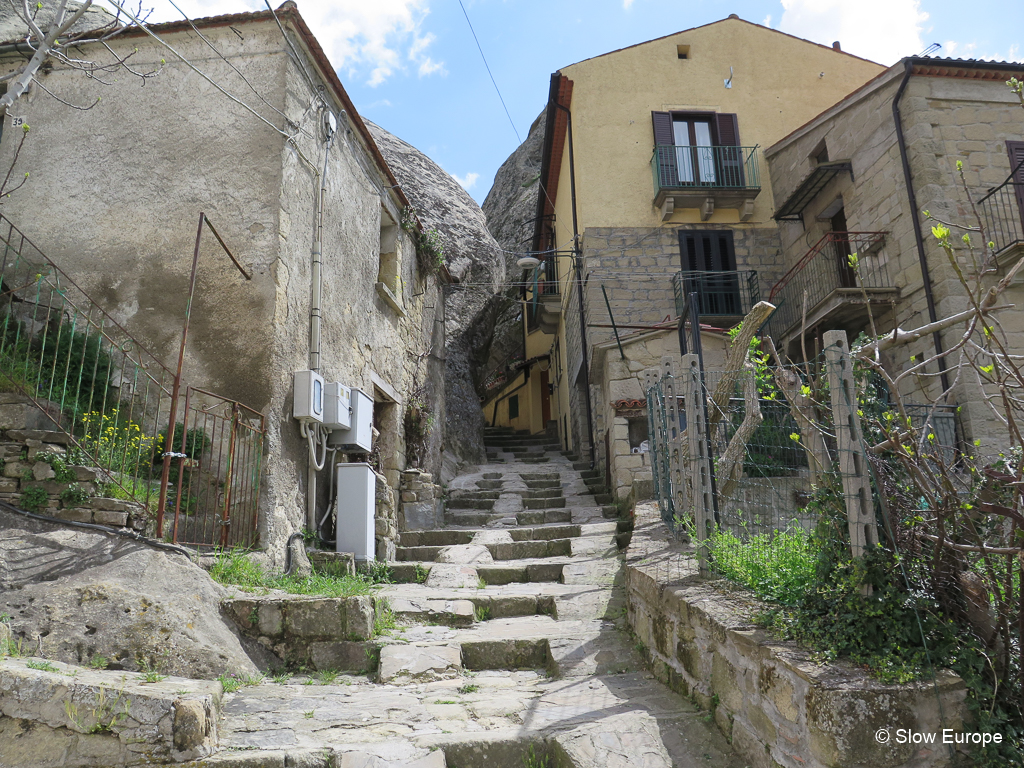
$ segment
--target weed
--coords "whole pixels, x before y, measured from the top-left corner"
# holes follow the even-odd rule
[[[432,703],[442,705],[457,704],[458,702],[454,700],[444,700],[440,699],[435,701]]]
[[[767,534],[751,535],[745,542],[727,530],[718,530],[712,534],[712,547],[715,566],[723,575],[752,589],[759,597],[788,605],[796,604],[814,581],[818,555],[811,533],[797,525],[785,530]]]
[[[47,492],[44,488],[36,486],[24,490],[21,495],[20,506],[24,509],[31,512],[37,512],[48,502],[48,496]]]
[[[288,673],[282,673],[273,675],[272,679],[274,683],[281,685],[287,684],[291,678],[291,675]]]
[[[312,677],[310,677],[303,681],[302,685],[311,686],[316,684],[316,679]]]
[[[250,624],[254,625],[258,624],[259,620],[259,611],[257,606],[253,606],[253,607],[248,618]]]
[[[486,581],[481,577],[478,576],[477,590],[478,589],[486,589],[487,585]]]
[[[119,691],[116,698],[112,701],[108,698],[106,688],[100,687],[87,714],[83,714],[76,703],[69,699],[64,700],[64,707],[67,718],[82,732],[93,734],[112,731],[118,724],[128,717],[130,710],[130,702],[124,700],[123,691]]]
[[[474,608],[474,614],[476,621],[481,622],[489,620],[491,613],[491,605],[476,605]]]
[[[429,569],[423,567],[420,563],[415,563],[415,574],[414,578],[416,583],[420,584],[425,583],[429,575]]]
[[[476,684],[466,684],[457,689],[460,694],[470,694],[475,692],[479,690],[479,686]]]
[[[315,714],[315,710],[309,710],[303,712],[303,717],[307,719],[313,719]]]
[[[156,683],[166,679],[167,675],[162,675],[155,670],[147,670],[142,673],[144,683]]]
[[[36,459],[47,463],[54,471],[55,475],[54,479],[56,482],[69,483],[76,481],[77,476],[74,470],[70,468],[64,456],[55,454],[37,454]]]
[[[27,666],[32,669],[51,672],[57,672],[58,668],[49,661],[43,660],[42,662],[35,659],[31,659],[27,662]]]
[[[79,506],[90,498],[90,494],[78,483],[72,483],[60,493],[59,497],[65,507],[72,507]]]
[[[339,674],[336,670],[326,669],[324,670],[320,670],[317,674],[317,679],[321,685],[330,685],[335,684]]]
[[[255,686],[260,684],[265,680],[265,676],[261,674],[253,675],[239,675],[235,673],[224,672],[216,679],[221,682],[225,693],[232,693],[244,687]]]
[[[530,745],[527,753],[523,758],[523,768],[548,768],[549,764],[549,758],[546,756],[537,754],[533,745]]]
[[[393,572],[391,567],[386,561],[378,560],[374,560],[366,562],[362,569],[363,576],[372,584],[385,584],[392,583],[393,577]]]
[[[397,624],[395,616],[389,602],[386,598],[380,597],[375,600],[374,629],[374,635],[386,635],[397,628]]]

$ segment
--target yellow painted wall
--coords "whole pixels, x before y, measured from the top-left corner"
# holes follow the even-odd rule
[[[701,222],[697,209],[677,210],[670,222],[661,223],[660,211],[653,209],[654,189],[650,163],[654,144],[651,111],[707,111],[737,114],[741,145],[768,147],[884,70],[883,66],[738,19],[728,19],[568,66],[560,71],[574,83],[571,104],[576,173],[578,223],[581,235],[589,227],[648,227]],[[556,202],[559,243],[571,228],[568,150],[564,154]],[[751,224],[768,222],[773,212],[771,188],[762,156],[759,163],[762,190],[757,199]],[[739,222],[736,210],[719,208],[706,224]],[[679,60],[677,46],[690,45],[689,59]],[[733,67],[732,88],[723,87]]]

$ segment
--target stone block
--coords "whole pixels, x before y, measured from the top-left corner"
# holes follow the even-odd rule
[[[440,522],[437,518],[435,505],[433,501],[423,501],[425,502],[405,503],[401,504],[401,528],[406,531],[421,530],[432,530],[440,526]]]
[[[345,630],[344,622],[339,610],[338,600],[307,600],[291,602],[287,608],[285,624],[287,632],[301,638],[339,637],[344,635]]]
[[[138,505],[128,501],[103,497],[94,497],[88,503],[95,509],[100,509],[112,511],[120,511],[124,512],[135,511]]]
[[[116,527],[126,527],[128,520],[128,512],[120,512],[102,509],[95,509],[93,517],[93,521],[98,524]]]
[[[381,650],[378,672],[378,679],[382,684],[398,680],[431,681],[456,678],[462,674],[462,653],[459,645],[449,645],[424,647],[400,645],[386,645]]]
[[[58,518],[70,521],[79,522],[93,522],[93,510],[86,508],[77,507],[79,508],[60,509],[56,514]]]
[[[310,643],[309,648],[309,658],[314,667],[318,670],[329,670],[355,672],[365,670],[370,664],[368,652],[373,649],[370,643],[350,641],[325,641]]]
[[[345,629],[349,639],[370,639],[374,633],[374,624],[375,610],[373,600],[368,596],[358,596],[345,599],[342,608],[344,615]]]
[[[276,638],[282,634],[284,627],[284,619],[282,609],[280,604],[265,602],[257,606],[257,627],[260,635],[272,638]]]
[[[12,478],[21,479],[27,469],[31,473],[32,464],[18,461],[9,461],[4,466],[3,471],[3,475],[8,478]]]

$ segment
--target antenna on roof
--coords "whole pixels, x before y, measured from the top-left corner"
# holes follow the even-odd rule
[[[938,51],[943,46],[937,42],[931,44],[918,54],[916,55],[919,57],[930,56]]]

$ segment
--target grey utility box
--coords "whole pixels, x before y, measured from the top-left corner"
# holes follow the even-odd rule
[[[341,552],[352,552],[356,561],[373,561],[375,557],[375,499],[376,475],[368,463],[340,463],[335,465],[336,477],[336,551]]]
[[[372,449],[373,409],[374,404],[372,398],[360,390],[353,388],[351,392],[351,418],[350,427],[331,430],[328,440],[328,446],[344,453],[369,453]]]

